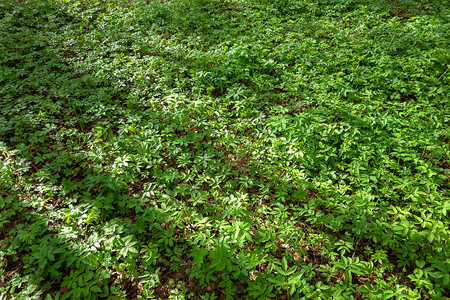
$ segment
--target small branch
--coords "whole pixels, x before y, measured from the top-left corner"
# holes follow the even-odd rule
[[[437,81],[438,81],[449,71],[450,67],[448,67],[446,71],[439,77]]]
[[[356,244],[354,251],[352,255],[352,259],[353,259],[358,249],[359,238],[358,237],[355,244]]]

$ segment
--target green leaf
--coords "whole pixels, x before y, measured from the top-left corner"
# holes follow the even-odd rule
[[[96,285],[94,285],[89,289],[93,292],[98,293],[102,293],[102,291],[100,287]]]
[[[286,257],[283,257],[282,262],[282,266],[284,271],[287,271],[288,268],[287,263]]]
[[[425,265],[425,261],[423,260],[418,261],[420,260],[416,260],[415,264],[416,262],[416,264],[419,268],[423,268]]]
[[[444,274],[443,279],[444,286],[449,286],[450,282],[450,274]]]

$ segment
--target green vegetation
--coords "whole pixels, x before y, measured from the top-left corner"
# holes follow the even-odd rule
[[[412,0],[219,0],[0,0],[0,299],[226,299],[390,299],[444,299],[450,296],[450,96],[450,6],[444,1]]]

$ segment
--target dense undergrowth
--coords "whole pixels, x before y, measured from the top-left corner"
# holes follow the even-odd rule
[[[450,200],[449,7],[444,1],[324,0],[261,0],[257,1],[179,0],[162,1],[82,0],[0,1],[0,299],[94,299],[98,298],[243,299],[333,299],[443,299],[450,296],[450,253],[449,248]]]

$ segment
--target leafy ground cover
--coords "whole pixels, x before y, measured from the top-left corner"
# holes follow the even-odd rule
[[[444,1],[304,0],[219,1],[215,0],[126,1],[122,0],[0,0],[0,299],[154,299],[270,299],[444,299],[450,297],[449,202],[450,193],[449,8]]]

